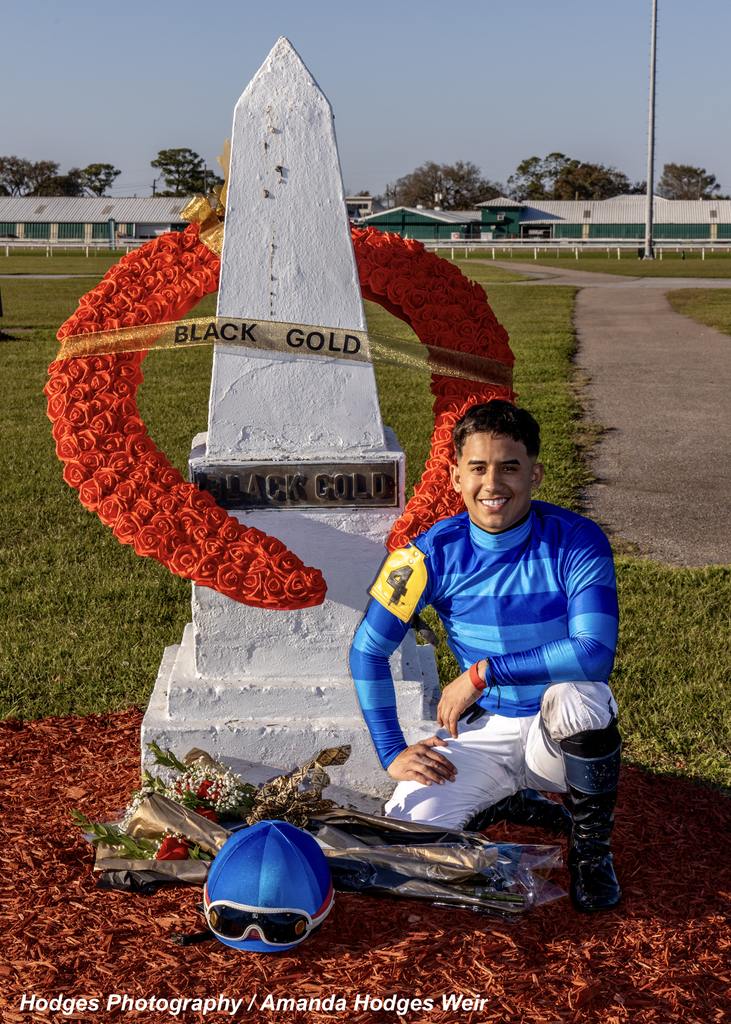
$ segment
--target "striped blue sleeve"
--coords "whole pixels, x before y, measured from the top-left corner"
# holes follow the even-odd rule
[[[409,623],[400,620],[372,598],[351,645],[349,661],[359,703],[382,767],[386,768],[407,745],[398,721],[394,686],[389,664],[389,657],[396,650],[409,629]]]
[[[618,634],[618,607],[614,567],[610,545],[602,531],[587,519],[563,553],[562,566],[563,583],[567,599],[568,637],[544,642],[524,651],[490,657],[490,668],[496,685],[525,685],[543,682],[560,682],[578,680],[607,681],[612,670]]]

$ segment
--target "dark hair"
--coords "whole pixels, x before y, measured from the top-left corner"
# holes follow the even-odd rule
[[[540,426],[527,410],[519,408],[505,400],[495,399],[485,403],[474,405],[467,410],[453,428],[452,437],[457,456],[460,457],[467,437],[475,433],[483,433],[508,437],[523,443],[529,456],[538,456],[540,449]]]

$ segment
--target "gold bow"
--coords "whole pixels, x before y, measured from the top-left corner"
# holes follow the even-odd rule
[[[230,140],[225,140],[223,151],[218,157],[218,161],[223,171],[224,181],[222,186],[213,189],[212,194],[208,196],[199,195],[194,197],[181,212],[181,218],[190,223],[196,223],[200,225],[199,237],[202,242],[217,255],[221,256],[223,245],[224,221],[230,163]]]

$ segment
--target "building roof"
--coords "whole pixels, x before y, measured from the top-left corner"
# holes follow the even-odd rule
[[[478,208],[486,207],[501,206],[519,208],[525,205],[524,201],[513,199],[503,196],[499,196],[492,199],[477,204]]]
[[[23,197],[0,196],[0,222],[95,223],[103,222],[112,218],[117,222],[144,223],[168,223],[181,221],[180,212],[189,201],[189,197],[144,197],[140,198],[27,196]]]
[[[642,195],[623,195],[603,200],[589,200],[557,201],[527,200],[522,204],[521,223],[528,222],[548,224],[558,221],[565,223],[587,223],[614,224],[643,223],[645,219],[646,196]],[[731,200],[670,200],[654,195],[653,212],[655,224],[692,224],[731,223]],[[482,207],[503,206],[513,201],[500,199],[478,204]]]
[[[481,218],[480,210],[455,211],[439,210],[423,208],[412,208],[401,206],[382,210],[361,219],[360,223],[365,223],[377,217],[382,218],[387,215],[399,212],[414,214],[447,223],[479,222]]]

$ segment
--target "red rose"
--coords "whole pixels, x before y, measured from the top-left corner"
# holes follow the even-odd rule
[[[178,527],[177,519],[173,516],[156,510],[150,521],[149,525],[155,528],[161,536],[173,534],[177,531]],[[159,503],[156,503],[155,508],[159,510]]]
[[[271,562],[272,569],[278,573],[285,575],[289,575],[303,567],[301,560],[291,552],[286,551],[272,557]]]
[[[276,538],[265,535],[260,544],[261,549],[269,556],[274,556],[286,553],[286,546]]]
[[[284,596],[285,591],[284,582],[277,576],[270,573],[264,578],[264,586],[265,596],[268,603],[278,603],[280,599]]]
[[[157,498],[155,503],[158,510],[166,515],[175,515],[178,510],[178,502],[174,495],[168,494],[163,494],[158,497]]]
[[[134,482],[127,480],[119,484],[115,493],[122,501],[132,504],[136,501],[139,495],[139,489]]]
[[[227,516],[225,521],[218,530],[218,536],[220,540],[226,543],[239,541],[241,534],[241,527],[237,520],[231,516]]]
[[[141,528],[134,538],[133,542],[135,551],[138,555],[145,556],[152,556],[156,555],[159,549],[161,540],[160,535],[156,529],[150,525],[146,525]]]
[[[101,453],[94,451],[79,453],[78,460],[82,465],[93,473],[101,469],[104,465],[104,460]]]
[[[48,367],[49,379],[43,389],[43,393],[49,398],[55,395],[65,392],[68,386],[66,375],[61,373],[60,370],[53,370],[57,364],[53,363]]]
[[[192,537],[195,529],[200,527],[203,523],[203,515],[184,505],[179,511],[178,517],[178,521],[181,528],[185,533]]]
[[[89,427],[98,435],[107,435],[118,431],[120,425],[115,414],[109,410],[92,415]]]
[[[150,468],[144,459],[135,460],[135,465],[127,473],[127,477],[128,481],[136,483],[141,490],[145,490],[148,484],[150,477]]]
[[[216,505],[215,500],[209,492],[203,491],[190,484],[187,494],[186,503],[189,507],[202,513],[206,509]]]
[[[259,529],[252,527],[240,528],[240,530],[238,539],[252,548],[257,547],[266,535]]]
[[[244,586],[246,577],[239,569],[230,564],[219,565],[216,576],[216,588],[223,593],[229,592],[239,594]]]
[[[214,537],[205,541],[203,545],[203,550],[207,556],[220,560],[225,557],[233,563],[239,570],[247,570],[251,564],[253,556],[250,546],[238,541],[227,546]]]
[[[74,432],[74,437],[80,451],[83,452],[96,450],[97,446],[97,439],[93,432],[86,430]]]
[[[205,779],[199,786],[195,794],[198,798],[202,799],[206,798],[210,789],[212,785],[212,780]]]
[[[173,836],[166,836],[163,840],[155,856],[155,860],[184,860],[189,858],[189,847],[187,843],[184,839]]]
[[[369,285],[371,291],[379,295],[385,294],[390,277],[388,271],[382,267],[378,266],[370,274]]]
[[[63,418],[55,421],[52,428],[52,437],[57,441],[70,435],[77,435],[85,432],[81,431],[76,431],[71,423],[67,419]],[[95,439],[92,446],[95,446]]]
[[[143,525],[140,519],[131,512],[126,512],[118,518],[113,528],[114,534],[121,543],[126,544],[132,544],[137,534],[141,529]]]
[[[253,572],[249,571],[245,576],[241,585],[241,596],[248,599],[259,599],[263,596],[264,586],[264,572]]]
[[[409,312],[419,310],[424,306],[428,298],[428,290],[418,287],[411,286],[405,294],[403,304],[405,310]]]
[[[91,472],[79,463],[70,461],[64,466],[63,477],[64,481],[70,486],[78,489],[82,483],[90,478]]]
[[[96,511],[103,524],[107,526],[113,527],[119,517],[127,511],[129,506],[122,502],[117,495],[110,495],[101,501]]]
[[[126,452],[115,452],[106,458],[105,463],[106,468],[122,476],[124,476],[132,465],[132,461]]]
[[[106,467],[97,470],[94,474],[94,478],[105,496],[113,491],[122,481],[120,475],[112,470]]]
[[[189,578],[199,558],[197,547],[190,544],[182,543],[176,546],[170,557],[168,566],[173,573],[184,577]]]
[[[109,454],[125,450],[125,445],[124,436],[120,433],[115,433],[104,435],[97,438],[96,445],[101,451]]]
[[[219,569],[219,559],[208,555],[203,555],[196,563],[194,568],[190,574],[193,581],[199,584],[214,587],[216,582]]]
[[[155,506],[145,497],[140,497],[135,503],[133,511],[143,523],[147,523],[152,518],[156,511]]]
[[[83,506],[91,511],[95,511],[98,507],[104,495],[102,489],[96,479],[89,479],[80,484],[79,491],[79,498]]]
[[[48,398],[47,405],[47,414],[49,418],[53,420],[57,419],[64,414],[68,401],[67,395],[63,392],[52,395]]]
[[[301,600],[307,594],[308,586],[303,576],[300,572],[295,572],[286,579],[284,583],[284,592],[286,597],[295,601]]]
[[[390,301],[399,307],[403,306],[405,300],[410,288],[409,278],[401,277],[394,278],[392,277],[387,286],[387,296]]]
[[[205,508],[203,519],[205,524],[209,529],[211,533],[215,533],[229,518],[226,512],[220,507]]]
[[[183,476],[178,470],[171,466],[165,465],[160,468],[157,475],[157,480],[161,486],[168,488],[185,482]]]
[[[90,468],[82,459],[82,455],[87,454],[94,454],[92,453],[81,453],[77,438],[74,434],[69,436],[60,438],[56,444],[56,452],[59,458],[63,461],[72,461],[78,459],[85,467]]]
[[[194,812],[214,823],[219,823],[219,817],[216,811],[212,808],[200,807],[196,807]]]
[[[136,388],[134,384],[124,379],[116,379],[112,385],[111,389],[114,395],[120,398],[127,398],[135,393]]]
[[[140,459],[146,454],[155,452],[156,448],[152,440],[146,434],[134,434],[128,437],[126,446],[127,450],[132,457],[136,459]]]
[[[191,534],[194,541],[201,547],[211,536],[209,529],[203,522],[193,527]]]
[[[83,428],[89,426],[90,411],[85,404],[77,403],[70,403],[67,411],[65,415],[68,422],[75,428]]]
[[[110,372],[106,371],[100,371],[93,374],[90,380],[89,385],[92,391],[99,392],[107,390],[111,387],[112,381],[112,376]]]

